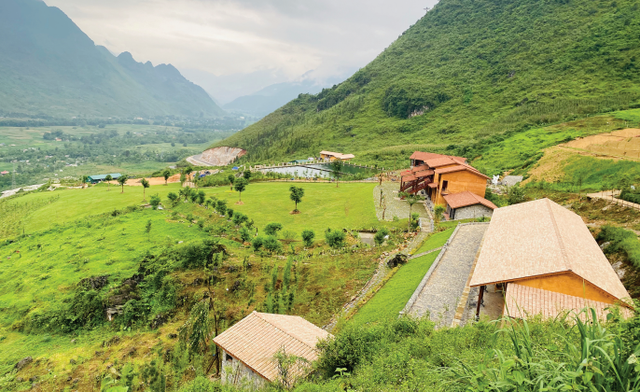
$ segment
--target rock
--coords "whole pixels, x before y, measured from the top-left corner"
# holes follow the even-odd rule
[[[110,363],[106,365],[106,369],[109,369],[113,367],[113,364]]]
[[[397,254],[397,255],[390,260],[389,260],[387,264],[389,268],[394,268],[400,265],[402,265],[406,264],[408,260],[408,256],[405,254]]]
[[[167,336],[171,339],[175,339],[179,336],[177,334],[173,333],[172,333]]]
[[[14,367],[15,370],[19,371],[26,366],[32,362],[34,362],[33,361],[32,357],[25,357],[17,363]]]
[[[76,343],[76,339],[72,339],[71,342],[73,344],[75,344]]]
[[[72,383],[75,384],[77,384],[79,381],[79,379],[73,379]]]
[[[611,244],[611,242],[604,242],[604,243],[600,245],[601,250],[603,250]]]
[[[69,375],[66,380],[68,382],[70,382],[72,379],[71,375],[70,377]]]
[[[153,320],[150,326],[152,329],[156,329],[160,327],[166,323],[167,321],[167,316],[163,314],[157,314]]]
[[[77,363],[75,359],[71,358],[73,359],[70,359],[70,364],[72,365],[76,365],[76,363]]]
[[[104,353],[104,351],[95,351],[95,356],[102,356]]]
[[[93,277],[82,279],[79,284],[87,289],[99,290],[104,287],[108,284],[108,281],[109,275],[105,275],[103,276]]]
[[[15,382],[21,383],[25,380],[21,377],[17,377],[15,380],[17,381]]]
[[[202,285],[203,281],[204,283],[203,279],[199,278],[197,278],[192,282],[192,286],[194,286],[194,287]]]

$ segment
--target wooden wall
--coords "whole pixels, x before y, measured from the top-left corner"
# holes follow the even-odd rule
[[[445,201],[441,193],[443,181],[448,181],[447,193],[450,194],[469,191],[479,196],[484,197],[485,195],[487,180],[483,177],[466,170],[456,172],[441,174],[443,175],[436,174],[433,180],[439,184],[439,191],[431,201],[435,204],[446,205]]]
[[[617,300],[615,297],[586,281],[574,273],[569,272],[565,273],[521,280],[516,282],[521,285],[545,290],[607,303],[613,304]]]

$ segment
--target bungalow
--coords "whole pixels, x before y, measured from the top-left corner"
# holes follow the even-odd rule
[[[281,349],[287,354],[303,358],[308,362],[297,362],[290,371],[293,379],[305,376],[311,371],[310,362],[314,361],[319,357],[315,345],[321,340],[330,337],[329,333],[298,316],[261,313],[255,311],[227,330],[214,338],[215,344],[223,350],[221,379],[223,383],[242,385],[250,384],[257,389],[270,382],[278,382],[279,373],[275,356]]]
[[[580,216],[546,198],[496,209],[484,239],[470,283],[471,287],[480,287],[477,309],[479,315],[486,286],[494,286],[502,290],[504,296],[503,315],[518,318],[540,315],[544,319],[553,318],[567,311],[579,311],[588,306],[595,309],[599,318],[605,319],[609,308],[620,305],[623,315],[629,315],[631,307],[630,296]]]
[[[100,182],[102,182],[106,180],[107,175],[91,175],[93,176],[88,176],[87,181],[88,182],[92,184],[96,184]],[[110,174],[113,180],[117,180],[122,175],[119,173],[114,173]]]
[[[493,203],[469,191],[457,193],[444,195],[444,198],[447,208],[446,212],[450,219],[457,220],[485,217],[491,217],[497,206]]]
[[[331,161],[338,160],[347,161],[352,159],[356,157],[352,154],[345,154],[327,151],[321,151],[320,154],[321,159]]]

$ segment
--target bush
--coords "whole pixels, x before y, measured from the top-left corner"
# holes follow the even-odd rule
[[[277,234],[281,229],[282,231],[282,225],[279,223],[270,223],[265,227],[264,232],[265,234],[271,236],[277,236]]]
[[[172,203],[174,206],[177,203],[179,198],[177,194],[173,192],[170,192],[167,196],[167,197]]]
[[[375,234],[374,239],[375,242],[377,246],[381,246],[384,242],[386,236],[390,234],[389,233],[388,229],[383,227]]]
[[[525,201],[525,190],[517,184],[509,188],[508,192],[508,196],[507,200],[509,205],[511,205],[521,203]]]
[[[241,240],[244,242],[248,242],[251,238],[252,237],[252,233],[246,227],[242,227],[239,232]]]
[[[233,215],[233,216],[232,220],[235,225],[240,225],[248,221],[248,216],[244,214],[239,212],[235,212]]]
[[[346,235],[343,231],[339,230],[333,230],[329,229],[325,232],[325,236],[327,244],[333,248],[340,248],[345,246]]]
[[[263,245],[264,238],[259,236],[255,238],[254,238],[252,242],[252,246],[255,252],[258,252]]]
[[[262,245],[268,252],[273,253],[277,253],[281,251],[282,249],[282,245],[275,236],[268,236],[264,238]]]
[[[161,202],[161,199],[159,195],[157,194],[150,198],[150,205],[151,205],[153,210],[157,210]]]
[[[229,219],[232,219],[234,215],[234,210],[232,209],[227,209],[227,215]]]
[[[311,230],[304,230],[301,235],[303,240],[304,246],[306,247],[310,247],[313,245],[313,241],[315,237],[315,233]]]

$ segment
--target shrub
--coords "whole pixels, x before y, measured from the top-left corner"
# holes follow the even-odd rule
[[[227,216],[230,218],[228,219],[232,219],[234,215],[234,210],[232,209],[228,209],[226,210]]]
[[[263,237],[259,236],[255,238],[254,238],[252,242],[252,246],[255,252],[259,251],[260,249],[263,245],[263,241],[264,241]]]
[[[374,239],[375,242],[377,246],[381,246],[384,242],[386,236],[390,234],[389,233],[388,229],[383,227],[375,234]]]
[[[302,236],[303,242],[305,247],[310,247],[313,245],[313,241],[315,237],[315,235],[314,231],[310,230],[307,229],[302,232]]]
[[[282,231],[282,225],[279,223],[270,223],[265,227],[264,232],[265,234],[271,236],[277,236],[277,234],[281,229]]]
[[[248,216],[244,214],[239,212],[235,212],[233,215],[233,216],[232,220],[235,225],[240,225],[248,221]]]
[[[525,192],[524,188],[520,187],[519,184],[517,184],[509,188],[508,192],[508,196],[507,200],[509,205],[511,205],[521,203],[525,201]]]
[[[246,227],[242,227],[239,232],[241,238],[243,242],[247,242],[251,239],[252,235],[252,233]]]
[[[333,248],[340,248],[345,246],[346,235],[343,231],[339,230],[333,230],[329,229],[325,232],[325,236],[327,244]]]
[[[277,253],[281,251],[282,249],[282,245],[275,236],[268,236],[264,238],[262,245],[265,249],[271,253]]]
[[[217,200],[216,209],[221,215],[225,215],[226,213],[227,208],[226,203],[227,203],[226,200]]]
[[[173,192],[170,192],[167,196],[167,197],[172,203],[174,206],[177,203],[179,198],[177,194]]]
[[[161,202],[161,199],[159,195],[157,194],[150,198],[150,205],[151,205],[153,210],[157,210]]]

